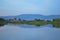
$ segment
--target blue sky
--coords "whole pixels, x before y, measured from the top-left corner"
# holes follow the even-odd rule
[[[0,16],[10,16],[8,15],[12,16],[13,14],[13,16],[23,14],[35,14],[48,15],[60,15],[60,0],[0,0]]]

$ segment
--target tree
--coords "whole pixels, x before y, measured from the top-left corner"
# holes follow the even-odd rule
[[[5,19],[1,18],[0,17],[0,21],[7,21]]]
[[[35,19],[36,21],[40,21],[40,19]]]
[[[18,20],[21,21],[20,17]]]
[[[23,19],[23,21],[27,21],[25,20]]]
[[[6,20],[2,18],[0,18],[0,26],[4,26],[2,25],[6,24]]]
[[[15,17],[14,20],[17,20]]]

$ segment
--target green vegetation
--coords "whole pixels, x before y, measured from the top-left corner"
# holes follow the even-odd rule
[[[27,24],[39,26],[41,25],[52,24],[56,26],[58,26],[58,25],[55,24],[60,24],[60,22],[60,18],[56,18],[51,21],[47,20],[34,19],[35,20],[25,20],[17,19],[19,20],[15,19],[17,18],[6,20],[2,18],[0,18],[0,25],[8,23],[19,24]],[[60,25],[59,26],[60,27]]]
[[[45,25],[47,23],[43,21],[39,21],[33,20],[32,21],[28,21],[24,22],[27,24],[36,25],[38,26],[41,25]]]
[[[1,26],[7,23],[7,20],[6,20],[2,18],[0,18],[0,26]]]

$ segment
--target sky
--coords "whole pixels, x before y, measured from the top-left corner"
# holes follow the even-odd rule
[[[47,15],[60,15],[60,0],[0,0],[0,16],[12,16],[24,14],[34,14]]]

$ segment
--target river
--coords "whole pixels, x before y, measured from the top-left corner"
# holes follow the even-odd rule
[[[53,25],[50,24],[41,26],[37,26],[24,24],[7,24],[3,26],[0,26],[0,40],[60,40],[60,28],[53,28]]]

